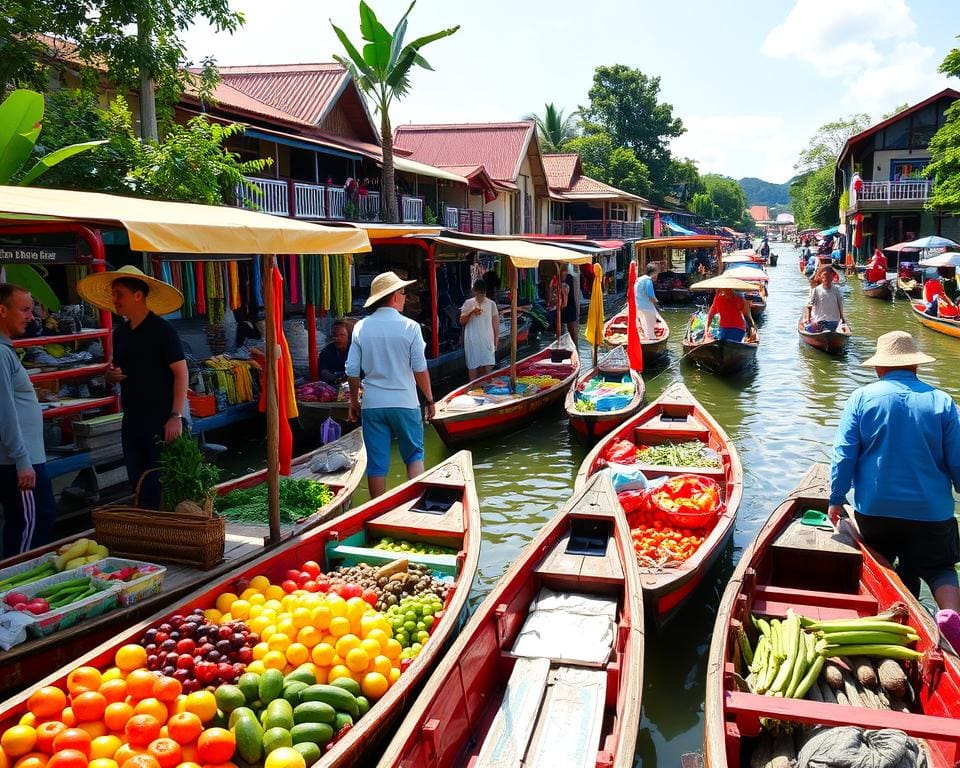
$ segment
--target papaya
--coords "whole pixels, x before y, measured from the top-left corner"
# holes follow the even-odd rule
[[[336,710],[328,703],[321,701],[312,701],[302,703],[295,708],[293,713],[294,721],[297,724],[308,722],[316,722],[333,723],[336,715]]]
[[[254,764],[259,763],[263,755],[263,738],[264,732],[259,722],[252,715],[242,715],[236,721],[231,729],[235,736],[237,753],[247,764]]]
[[[308,742],[322,746],[332,739],[334,732],[333,727],[327,723],[314,723],[302,723],[294,726],[290,733],[293,744]]]

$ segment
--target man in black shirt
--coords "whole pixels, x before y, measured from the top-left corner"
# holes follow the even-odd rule
[[[116,272],[90,275],[78,284],[78,290],[86,300],[100,307],[106,299],[104,293],[108,288],[113,311],[127,319],[113,329],[113,358],[105,374],[109,383],[120,383],[123,414],[121,437],[129,481],[136,486],[144,472],[159,466],[160,442],[171,442],[182,433],[184,415],[187,403],[188,373],[181,342],[173,326],[153,311],[164,314],[177,310],[182,303],[182,297],[174,287],[145,275],[135,267],[124,267]],[[158,508],[160,500],[159,473],[151,473],[142,482],[139,505],[146,508]]]
[[[346,321],[337,319],[331,326],[331,341],[321,351],[318,356],[319,379],[333,386],[337,386],[342,382],[346,380],[345,365],[350,344],[350,330]]]

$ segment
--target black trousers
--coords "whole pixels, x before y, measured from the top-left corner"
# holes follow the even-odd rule
[[[17,471],[15,465],[0,465],[0,506],[3,510],[2,555],[4,559],[49,542],[57,514],[57,504],[45,464],[37,464],[32,466],[37,477],[34,489],[27,491],[19,490]]]

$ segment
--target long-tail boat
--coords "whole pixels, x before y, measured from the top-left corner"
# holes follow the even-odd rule
[[[619,347],[609,354],[623,357],[623,365],[617,368],[615,373],[606,372],[604,359],[581,375],[567,393],[565,401],[565,407],[571,428],[582,441],[590,445],[638,411],[642,405],[645,393],[645,386],[642,376],[637,372],[629,368],[623,348]],[[628,376],[633,386],[633,395],[620,407],[601,410],[581,410],[577,409],[578,395],[589,382],[598,377],[608,377],[614,381],[619,381]]]
[[[911,277],[905,277],[901,275],[897,277],[897,294],[909,299],[916,299],[920,297],[921,293],[921,284],[915,279]]]
[[[518,383],[531,392],[510,392],[510,371],[508,367],[490,373],[452,391],[436,402],[435,415],[431,422],[444,443],[449,447],[455,447],[480,437],[504,433],[525,426],[537,415],[552,407],[562,404],[567,392],[576,379],[580,368],[580,359],[575,343],[568,334],[563,334],[558,341],[532,355],[517,362],[516,369]],[[526,377],[549,377],[556,382],[521,382]]]
[[[6,651],[0,650],[0,695],[14,691],[112,637],[121,629],[157,611],[202,585],[215,580],[261,554],[265,543],[266,526],[227,522],[224,560],[207,570],[169,562],[159,591],[131,605],[120,607],[44,637],[30,639]],[[356,430],[336,441],[299,457],[292,463],[291,478],[310,478],[326,484],[333,492],[333,498],[313,515],[296,522],[282,524],[282,537],[288,539],[337,516],[349,508],[351,498],[366,471],[367,457],[360,430]],[[0,568],[30,561],[82,537],[96,537],[92,529],[0,562]],[[217,485],[217,492],[222,495],[238,488],[249,488],[265,482],[266,469]],[[311,469],[338,452],[344,454],[350,465],[329,473]]]
[[[601,766],[627,768],[633,765],[641,707],[644,639],[642,597],[630,533],[609,479],[601,475],[590,479],[546,525],[499,581],[471,618],[397,730],[378,764],[381,768],[436,768],[508,766],[551,768],[558,766]],[[548,620],[552,629],[539,631]]]
[[[719,466],[707,467],[682,467],[639,463],[635,465],[649,479],[687,474],[701,475],[715,480],[719,484],[723,502],[723,508],[714,525],[706,534],[703,542],[690,558],[676,565],[652,566],[638,566],[647,612],[659,623],[665,623],[706,577],[732,534],[743,491],[743,474],[738,452],[726,433],[682,383],[676,383],[667,388],[660,397],[600,441],[581,463],[576,480],[576,488],[582,487],[588,479],[606,465],[605,455],[613,442],[625,440],[639,447],[695,441],[716,453]]]
[[[930,768],[952,768],[960,755],[960,668],[955,657],[939,649],[939,632],[931,617],[905,587],[893,569],[862,541],[853,521],[844,519],[836,526],[826,516],[829,494],[829,467],[823,464],[814,466],[794,492],[775,509],[750,546],[744,551],[721,599],[710,648],[705,697],[705,765],[709,768],[737,768],[751,763],[765,727],[775,726],[774,721],[826,728],[848,725],[867,730],[896,729],[921,741]],[[919,638],[914,646],[924,657],[918,662],[908,662],[906,672],[914,695],[908,711],[845,705],[809,697],[801,699],[761,695],[743,690],[740,680],[748,678],[737,637],[741,629],[752,643],[757,636],[750,616],[783,619],[791,609],[795,614],[816,620],[847,619],[875,616],[899,604]]]
[[[640,342],[644,366],[646,367],[654,364],[666,352],[670,334],[670,327],[658,312],[654,331],[655,339],[646,339],[640,333]],[[610,347],[625,346],[627,342],[628,309],[624,307],[607,322],[604,327],[604,344]]]
[[[703,369],[720,375],[740,371],[755,363],[760,338],[746,339],[740,342],[713,338],[704,342],[692,339],[692,324],[695,314],[688,325],[682,344],[684,354]]]
[[[802,341],[806,344],[817,349],[830,353],[838,353],[844,350],[852,335],[849,326],[838,326],[837,330],[833,331],[826,330],[818,332],[808,331],[802,318],[798,323],[798,332]]]
[[[443,616],[433,624],[429,639],[398,679],[381,698],[314,763],[315,768],[336,768],[369,763],[379,741],[388,736],[394,724],[438,662],[465,617],[468,597],[476,574],[480,545],[480,516],[470,453],[460,452],[425,473],[351,511],[287,542],[208,584],[171,606],[126,630],[112,630],[112,638],[0,705],[0,732],[15,724],[26,710],[27,699],[33,691],[45,685],[65,688],[68,672],[76,665],[88,665],[104,669],[112,665],[116,649],[125,644],[138,642],[146,630],[158,626],[174,615],[214,607],[218,596],[226,592],[236,592],[238,580],[248,581],[261,573],[279,585],[288,569],[300,567],[306,560],[316,561],[325,572],[338,565],[350,565],[363,562],[381,565],[397,556],[393,553],[371,547],[373,540],[388,537],[453,548],[458,554],[422,556],[412,552],[404,553],[409,563],[428,563],[432,569],[449,575],[455,582],[446,597]]]
[[[936,317],[926,314],[924,311],[927,305],[923,302],[911,302],[911,307],[913,315],[918,322],[926,327],[943,334],[957,338],[960,338],[960,318],[955,319],[940,317]]]
[[[894,294],[893,283],[892,279],[884,279],[874,282],[869,282],[863,281],[862,286],[863,295],[867,297],[883,300],[891,300]]]

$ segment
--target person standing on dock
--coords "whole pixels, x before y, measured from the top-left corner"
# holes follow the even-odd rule
[[[843,297],[836,283],[837,274],[832,267],[824,267],[813,279],[814,286],[811,290],[805,310],[805,321],[807,331],[813,333],[825,331],[836,331],[841,324],[846,325],[843,310]]]
[[[486,296],[486,283],[481,279],[473,283],[473,297],[466,299],[460,311],[459,322],[464,327],[463,344],[469,380],[473,380],[490,372],[495,364],[496,347],[499,336],[500,326],[499,312],[496,303]]]
[[[0,506],[3,512],[2,557],[7,558],[48,542],[57,514],[57,507],[50,479],[46,471],[46,460],[43,436],[43,415],[34,387],[13,346],[12,339],[23,335],[29,322],[33,320],[33,300],[29,292],[12,284],[0,283]]]
[[[654,281],[659,271],[659,263],[651,262],[645,267],[645,274],[635,281],[633,297],[637,314],[637,320],[645,339],[651,340],[655,339],[655,330],[658,313],[657,308],[659,303],[655,293]]]
[[[856,390],[846,402],[834,442],[828,515],[836,522],[842,514],[847,493],[854,487],[857,525],[865,542],[893,564],[904,585],[918,597],[921,579],[927,583],[941,609],[960,611],[960,590],[955,566],[960,559],[960,543],[952,489],[960,491],[960,412],[950,395],[918,379],[917,366],[935,361],[920,350],[912,336],[905,331],[895,331],[879,336],[875,354],[860,365],[875,368],[879,380]]]
[[[392,438],[397,437],[401,456],[406,465],[408,479],[424,472],[424,432],[417,392],[418,387],[426,399],[426,419],[434,416],[434,403],[425,354],[425,345],[419,325],[401,313],[406,297],[405,290],[416,280],[403,280],[390,270],[373,278],[365,308],[373,308],[373,313],[356,323],[346,362],[346,372],[350,388],[349,421],[356,421],[361,414],[359,392],[361,372],[364,386],[361,427],[368,456],[367,481],[371,498],[381,495],[386,491],[386,477],[389,471]]]

